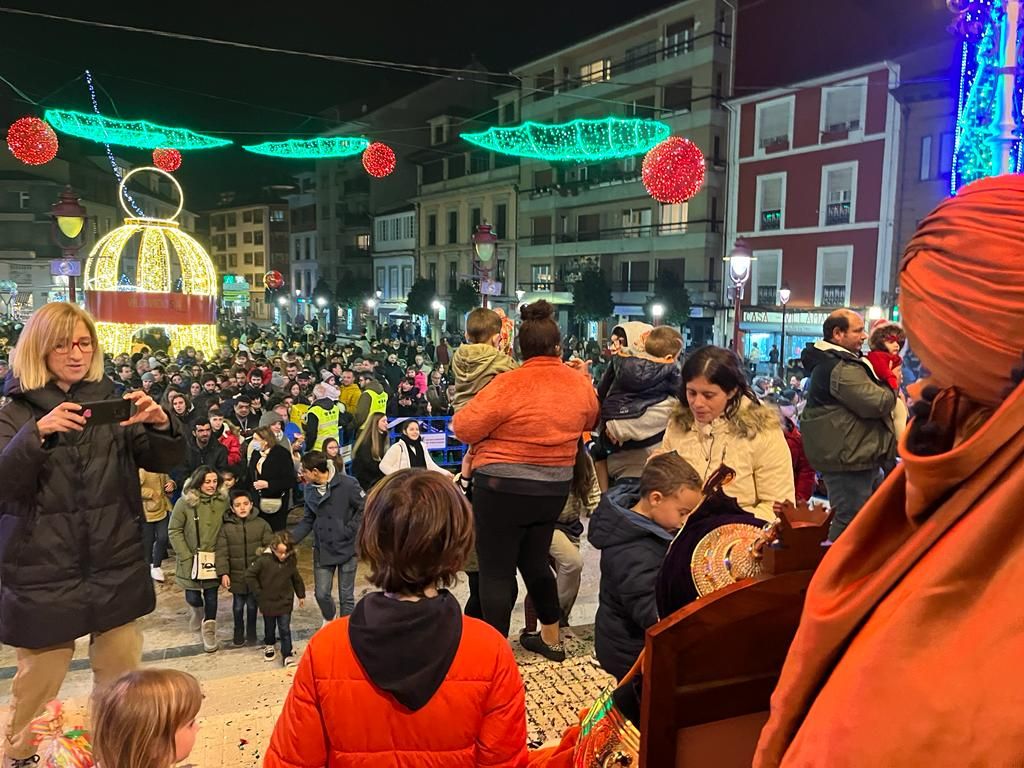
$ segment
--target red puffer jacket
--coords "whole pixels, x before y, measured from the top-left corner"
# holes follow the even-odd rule
[[[355,656],[349,637],[348,616],[330,623],[313,637],[298,666],[295,678],[278,720],[263,764],[264,768],[469,768],[482,767],[525,768],[527,761],[525,705],[523,684],[508,642],[485,623],[464,616],[461,642],[443,683],[427,704],[413,713],[375,686],[369,679]]]

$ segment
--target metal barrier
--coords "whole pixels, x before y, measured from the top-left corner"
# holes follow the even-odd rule
[[[452,416],[418,416],[408,418],[419,422],[421,430],[421,439],[426,449],[438,465],[453,472],[458,472],[461,468],[462,459],[467,449],[466,445],[457,439],[451,430]],[[399,433],[397,424],[389,433],[392,444],[396,441]]]

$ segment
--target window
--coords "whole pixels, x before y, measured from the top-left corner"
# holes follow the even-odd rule
[[[448,265],[448,294],[454,294],[458,286],[458,261],[450,261]]]
[[[370,246],[370,234],[358,234],[356,237],[356,248],[360,250],[369,250]]]
[[[382,266],[376,267],[376,275],[375,290],[380,291],[383,295],[386,291],[386,269]]]
[[[497,282],[504,284],[506,281],[506,259],[497,259],[496,278]]]
[[[228,247],[237,247],[237,233],[229,233],[227,236],[227,243]]]
[[[672,258],[668,259],[658,259],[656,277],[677,284],[682,284],[685,280],[685,259],[681,258]]]
[[[501,106],[501,124],[510,124],[515,122],[516,118],[516,106],[514,101],[508,101]]]
[[[665,86],[663,90],[663,108],[668,111],[673,112],[690,112],[692,105],[692,79],[687,78]]]
[[[534,171],[533,176],[533,185],[535,189],[546,188],[552,186],[554,180],[553,169],[549,168],[541,171]]]
[[[693,42],[695,21],[692,17],[684,20],[667,25],[665,39],[665,57],[671,57],[681,55],[693,50]]]
[[[650,208],[645,208],[641,209],[628,209],[622,211],[622,219],[623,237],[649,237],[651,232],[650,227],[652,219],[652,213]]]
[[[628,72],[653,63],[656,61],[658,43],[655,39],[642,44],[631,47],[626,49],[624,60],[621,65],[621,71]]]
[[[752,272],[751,294],[758,306],[778,306],[778,289],[781,283],[782,250],[765,250],[753,252],[754,258]]]
[[[422,167],[422,184],[428,184],[436,183],[444,180],[444,160],[437,160],[430,162],[424,163]]]
[[[395,298],[400,296],[399,291],[399,269],[396,265],[388,268],[388,283],[387,294],[388,298]]]
[[[453,244],[458,242],[458,211],[449,211],[447,217],[447,243]]]
[[[437,286],[437,262],[430,262],[428,265],[428,278],[430,282],[434,287],[435,291]]]
[[[920,155],[920,163],[919,180],[924,181],[932,178],[932,135],[927,135],[921,138]]]
[[[855,209],[857,162],[824,166],[822,172],[821,226],[833,226],[853,223],[855,219]]]
[[[382,242],[386,240],[386,223],[382,220],[377,220],[375,224],[376,234],[376,239],[378,242]]]
[[[507,204],[499,204],[495,206],[495,234],[500,239],[506,239],[507,235]]]
[[[254,265],[254,257],[252,252],[246,252],[244,255],[244,264],[250,265]]]
[[[464,154],[458,154],[448,158],[447,162],[448,166],[448,174],[447,178],[452,179],[460,178],[466,175],[466,159]]]
[[[243,234],[243,243],[248,244],[253,244],[253,235],[252,231],[244,231]]]
[[[294,242],[294,260],[301,260],[301,249],[302,245],[300,240],[296,239]]]
[[[552,220],[550,216],[539,216],[531,218],[531,245],[543,245],[552,243]]]
[[[277,223],[282,223],[286,221],[286,210],[272,210],[270,213],[270,221]],[[260,213],[260,218],[262,222],[262,213]]]
[[[403,298],[407,296],[412,284],[412,266],[401,266],[401,283],[399,296]]]
[[[224,229],[225,216],[221,214],[216,215],[212,216],[211,221],[213,229]]]
[[[265,260],[264,252],[260,251],[256,251],[254,255],[254,260],[255,266],[264,266]]]
[[[580,67],[579,72],[580,81],[583,86],[603,81],[609,80],[611,76],[611,63],[610,59],[599,59],[599,60],[591,62]]]
[[[432,133],[432,145],[444,144],[445,140],[445,130],[446,126],[442,123],[438,123],[433,126]]]
[[[954,139],[954,135],[951,131],[940,135],[938,169],[939,177],[948,178],[952,171],[953,157],[955,144]]]
[[[757,218],[755,225],[755,231],[771,231],[783,229],[784,202],[787,177],[785,173],[778,173],[758,176],[756,197],[757,209]]]
[[[398,219],[392,219],[389,223],[389,232],[391,240],[396,240],[400,239],[399,231],[400,223]]]
[[[791,144],[793,116],[794,97],[790,96],[774,101],[756,104],[757,149],[787,149]]]
[[[652,95],[641,98],[634,99],[631,104],[626,107],[625,111],[627,116],[645,118],[654,118],[656,110],[655,105],[655,97],[652,93]]]
[[[412,214],[404,218],[404,239],[410,240],[415,238],[415,218]]]
[[[471,210],[471,232],[475,232],[477,227],[481,224],[481,208],[477,207],[473,207]]]
[[[683,202],[674,204],[662,205],[660,209],[660,221],[659,234],[663,235],[683,233],[687,231],[688,211],[688,202]]]
[[[253,223],[253,210],[248,210],[243,212],[243,218],[242,216],[243,223]]]
[[[823,133],[846,133],[850,131],[863,129],[864,113],[866,100],[867,78],[822,88],[822,119],[821,129]]]
[[[625,261],[620,264],[620,290],[626,292],[640,292],[648,290],[650,282],[650,262],[646,261]]]
[[[258,245],[262,245],[264,242],[264,234],[262,230],[256,230],[253,234],[254,240],[254,244]]]
[[[577,216],[577,237],[579,241],[594,241],[600,239],[600,214],[582,214]]]
[[[228,264],[229,268],[237,268],[237,254],[228,254]]]
[[[311,251],[312,237],[306,237],[304,241],[304,252],[306,261],[311,259]]]
[[[853,246],[818,247],[815,298],[815,305],[823,307],[840,307],[848,305],[852,268]]]
[[[714,165],[722,165],[721,152],[721,137],[716,134],[713,138],[713,144],[712,161]]]
[[[552,278],[550,265],[531,265],[531,289],[535,291],[551,291]]]
[[[228,227],[233,227],[237,226],[237,217],[235,211],[230,213],[226,214],[226,223]]]
[[[470,153],[470,173],[473,174],[485,172],[490,169],[490,153],[482,151],[474,151]]]
[[[437,245],[437,214],[429,214],[427,218],[427,245]]]

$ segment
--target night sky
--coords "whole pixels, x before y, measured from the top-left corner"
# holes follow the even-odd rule
[[[238,143],[320,132],[334,125],[317,114],[333,105],[377,100],[430,83],[434,77],[271,53],[248,51],[0,13],[0,74],[44,105],[91,110],[84,80],[72,81],[87,67],[112,100],[100,93],[100,109],[106,114],[148,119],[207,132],[227,132]],[[670,3],[660,0],[520,1],[516,3],[470,2],[278,2],[265,11],[266,4],[218,3],[0,2],[0,6],[306,51],[461,68],[475,56],[491,70],[499,73]],[[934,38],[949,19],[940,0],[741,0],[742,13],[751,15],[750,34],[740,36],[738,74],[742,83],[745,71],[757,73],[757,86],[785,84],[792,75],[794,44],[832,70],[915,36]],[[265,160],[233,148],[188,154],[179,174],[189,191],[191,208],[211,204],[220,190],[286,181],[299,166],[287,161]],[[787,28],[771,24],[778,12],[796,15],[803,22]],[[30,106],[6,103],[3,112],[32,113]],[[131,161],[144,162],[147,153],[122,151]],[[0,82],[0,105],[12,94]],[[244,132],[275,132],[279,135],[251,135]],[[845,20],[830,24],[834,14]],[[804,6],[809,15],[794,12]]]

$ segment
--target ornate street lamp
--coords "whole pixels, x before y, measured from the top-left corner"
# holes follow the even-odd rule
[[[483,222],[476,227],[472,237],[472,241],[481,277],[481,294],[483,307],[488,307],[488,299],[489,293],[485,292],[484,288],[490,288],[490,276],[494,259],[498,238],[493,232],[490,224]]]
[[[779,299],[782,309],[781,340],[781,368],[784,376],[787,371],[787,355],[786,351],[787,347],[786,338],[786,316],[787,306],[791,297],[791,291],[787,283],[783,283],[779,291]]]
[[[735,303],[734,308],[733,350],[742,360],[741,327],[742,302],[744,295],[744,286],[750,277],[753,258],[751,249],[746,241],[741,238],[736,240],[732,251],[727,259],[729,263],[729,272],[734,288]]]
[[[77,258],[78,251],[83,247],[85,239],[85,226],[88,213],[70,186],[66,186],[57,203],[51,205],[52,233],[55,244],[61,249],[63,258],[68,266],[63,270],[68,276],[68,302],[76,303],[76,278],[80,273],[81,268]]]

